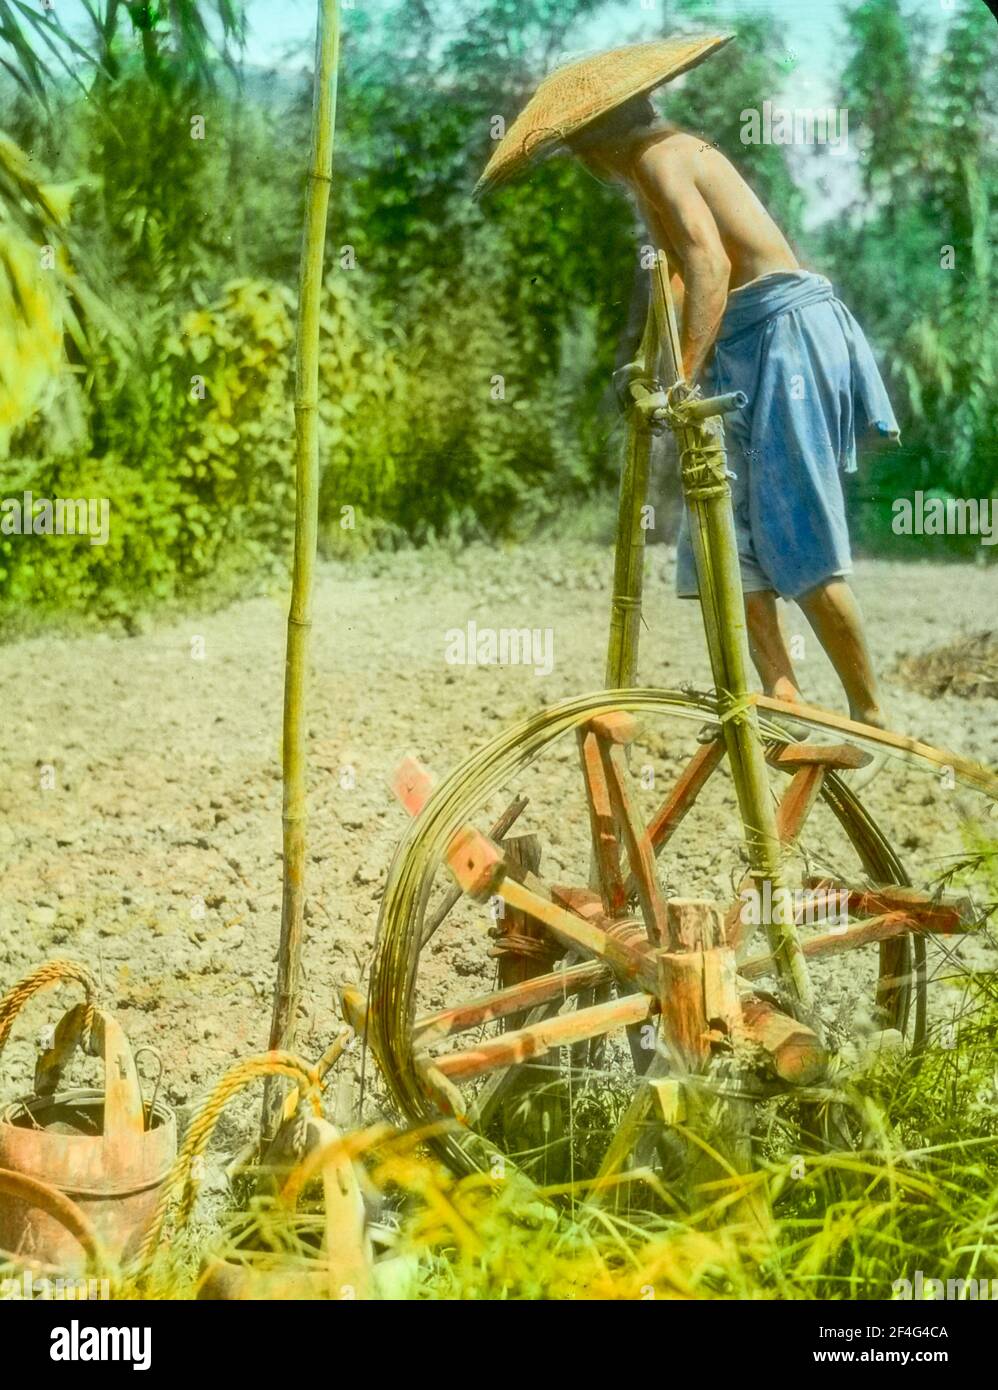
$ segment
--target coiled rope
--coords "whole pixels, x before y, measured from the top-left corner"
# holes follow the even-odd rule
[[[308,1104],[316,1116],[321,1116],[320,1092],[321,1082],[320,1072],[291,1053],[273,1051],[249,1057],[235,1064],[220,1080],[195,1114],[176,1159],[164,1183],[151,1224],[137,1255],[137,1264],[142,1270],[148,1266],[162,1237],[167,1218],[174,1201],[179,1199],[174,1230],[183,1230],[193,1209],[197,1194],[198,1180],[194,1175],[195,1165],[203,1153],[225,1106],[236,1093],[255,1080],[272,1075],[282,1075],[297,1083],[297,1096],[302,1104]]]
[[[60,958],[45,963],[24,977],[0,1000],[0,1054],[6,1044],[16,1016],[29,999],[42,990],[57,984],[72,981],[81,985],[85,994],[87,1007],[81,1034],[82,1049],[89,1054],[92,1048],[92,1033],[95,1020],[95,1013],[100,994],[98,982],[90,970],[80,962]]]

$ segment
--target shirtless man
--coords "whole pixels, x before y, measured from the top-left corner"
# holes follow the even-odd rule
[[[802,270],[788,242],[762,204],[728,160],[708,143],[659,120],[647,96],[638,96],[586,126],[566,142],[596,176],[620,181],[635,195],[653,240],[668,255],[681,325],[682,367],[687,383],[702,381],[707,394],[744,388],[750,405],[725,421],[751,654],[766,693],[791,703],[803,700],[778,617],[777,596],[797,601],[843,683],[852,719],[885,728],[885,717],[857,602],[845,577],[852,569],[840,473],[855,470],[855,440],[865,427],[897,440],[897,424],[862,331],[824,278]],[[696,597],[696,582],[685,514],[677,564],[677,588],[682,597]]]

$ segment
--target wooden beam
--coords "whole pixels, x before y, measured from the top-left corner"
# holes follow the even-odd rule
[[[596,717],[589,721],[588,727],[593,730],[602,741],[615,745],[626,746],[637,738],[639,731],[639,724],[634,715],[627,711],[617,710]]]
[[[583,775],[595,865],[604,911],[610,915],[616,915],[626,905],[627,897],[621,869],[618,836],[600,748],[601,734],[590,724],[579,729],[577,736]]]
[[[790,1084],[801,1086],[814,1084],[823,1077],[827,1069],[828,1054],[814,1031],[781,1012],[767,1001],[750,996],[742,999],[740,1034],[751,1044],[762,1050],[770,1067],[777,1076]]]
[[[946,934],[963,932],[977,925],[980,915],[969,895],[957,893],[943,893],[938,898],[914,888],[898,885],[870,887],[863,885],[850,885],[826,876],[809,876],[804,882],[814,896],[814,913],[820,917],[822,905],[829,902],[838,908],[843,900],[835,895],[847,895],[848,914],[856,917],[877,916],[893,912],[904,912],[919,923],[922,930]]]
[[[831,729],[898,755],[910,763],[928,763],[940,769],[951,769],[955,776],[998,799],[998,775],[989,769],[947,750],[939,749],[908,736],[874,728],[821,708],[804,704],[788,703],[753,692],[748,698],[762,713],[771,712],[823,729]]]
[[[820,795],[827,768],[819,763],[802,766],[795,771],[791,781],[784,793],[777,810],[777,833],[782,847],[788,848],[795,844],[809,815]]]
[[[342,1019],[351,1026],[356,1034],[361,1037],[365,1036],[368,1020],[368,1004],[367,997],[359,987],[348,985],[341,988],[340,995],[340,1006]]]
[[[836,771],[857,769],[866,766],[873,761],[873,755],[853,745],[845,744],[832,745],[828,744],[792,743],[779,749],[767,758],[775,767],[794,768],[809,766],[821,766]]]
[[[438,1073],[449,1081],[466,1081],[491,1071],[528,1061],[556,1047],[567,1045],[617,1029],[642,1022],[649,1018],[657,1006],[656,1000],[645,994],[635,994],[603,1004],[554,1017],[488,1041],[475,1048],[443,1055],[433,1059],[432,1065]]]
[[[557,939],[567,946],[577,948],[584,955],[603,961],[618,978],[654,993],[658,982],[657,969],[651,954],[628,942],[614,937],[606,930],[558,906],[549,898],[534,890],[529,876],[526,883],[520,884],[509,878],[503,880],[496,890],[507,904],[520,909],[544,924]]]
[[[421,949],[427,945],[448,915],[463,895],[463,891],[459,884],[454,883],[447,891],[439,906],[423,925],[420,942]],[[489,837],[502,847],[508,833],[529,802],[527,797],[517,796],[493,824],[488,833]]]
[[[498,957],[500,985],[504,988],[547,973],[551,967],[550,950],[552,942],[545,929],[524,914],[504,905],[504,910],[491,933],[497,943],[489,954]],[[541,845],[538,835],[511,836],[503,847],[507,870],[513,877],[522,880],[525,873],[535,873],[540,869]],[[508,1016],[505,1026],[514,1029],[526,1022],[525,1017]]]
[[[680,1071],[703,1072],[710,1061],[714,1039],[732,1035],[740,1020],[734,951],[723,943],[723,928],[718,906],[710,900],[674,899],[668,903],[666,939],[670,948],[658,953],[661,1033],[668,1051]]]
[[[712,900],[698,899],[672,898],[666,901],[667,932],[665,945],[671,951],[710,949],[724,944],[724,930],[719,906]]]
[[[700,791],[725,755],[726,749],[723,739],[719,737],[706,744],[701,745],[683,770],[671,792],[648,823],[648,834],[657,857],[695,802]],[[627,883],[629,897],[637,890],[632,874]]]
[[[649,939],[657,945],[666,941],[666,916],[665,901],[658,883],[654,850],[639,809],[632,797],[622,746],[600,744],[600,751],[611,802],[628,857],[635,892],[640,902]]]
[[[448,866],[462,890],[476,901],[485,902],[493,896],[506,872],[505,860],[499,847],[469,824],[458,830],[449,842],[445,855]]]
[[[391,784],[393,793],[410,816],[414,818],[421,812],[433,791],[433,778],[428,769],[416,759],[412,757],[406,757],[396,767]]]
[[[821,793],[829,763],[810,757],[813,746],[800,745],[809,751],[809,756],[798,761],[787,760],[787,767],[797,767],[780,800],[776,814],[777,835],[782,848],[786,850],[795,845],[808,818]],[[729,908],[725,918],[726,939],[737,949],[744,939],[743,926],[744,892],[753,887],[754,880],[749,874],[741,880],[737,899]],[[867,762],[865,755],[859,755]]]
[[[802,942],[802,949],[806,958],[811,959],[837,955],[859,947],[899,937],[909,932],[919,930],[918,922],[905,912],[894,912],[860,922],[846,929],[809,938]],[[774,969],[773,957],[767,955],[749,958],[739,966],[739,973],[743,978],[750,979],[765,975]]]
[[[419,1046],[426,1046],[445,1037],[463,1032],[500,1018],[506,1018],[552,1000],[568,998],[612,978],[611,970],[595,960],[534,977],[492,993],[418,1018],[414,1026],[414,1039]]]

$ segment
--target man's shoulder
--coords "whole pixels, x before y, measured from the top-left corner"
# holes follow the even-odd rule
[[[675,127],[668,127],[651,133],[642,140],[634,159],[639,167],[677,170],[692,169],[706,150],[713,148],[700,137]]]

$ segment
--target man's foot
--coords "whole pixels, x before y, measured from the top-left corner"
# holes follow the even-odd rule
[[[766,720],[776,726],[793,742],[813,742],[820,740],[820,734],[806,725],[785,715],[764,711]]]
[[[887,763],[889,755],[882,751],[873,752],[871,762],[861,768],[845,774],[845,779],[851,791],[855,794],[867,788],[880,773]],[[876,729],[885,729],[889,726],[882,709],[864,711],[850,710],[850,717],[858,723],[867,724]]]

